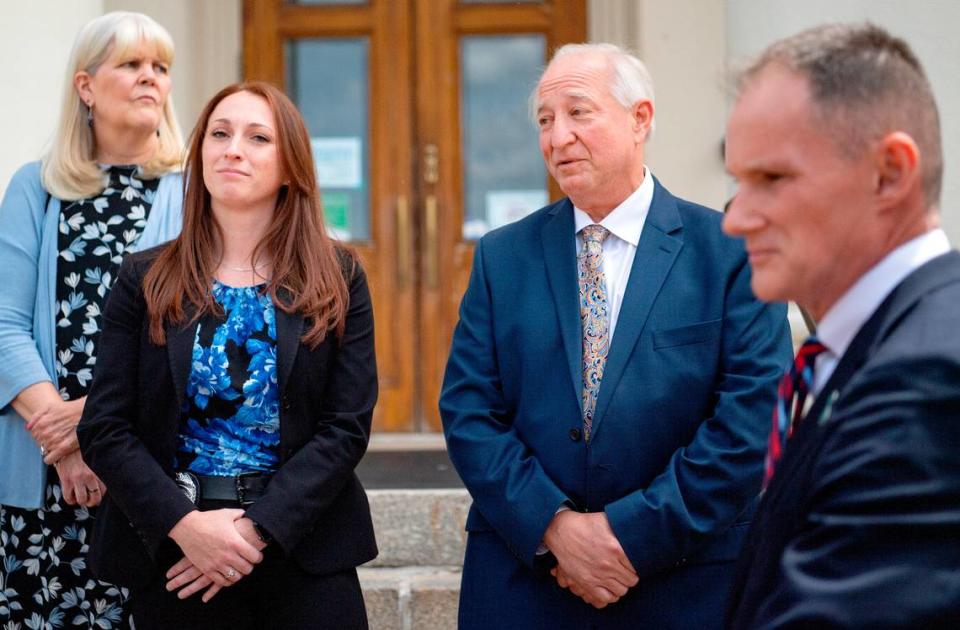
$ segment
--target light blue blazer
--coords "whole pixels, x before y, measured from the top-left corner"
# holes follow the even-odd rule
[[[39,508],[42,504],[46,480],[46,469],[38,446],[25,427],[25,422],[10,403],[23,389],[38,382],[51,381],[58,387],[55,369],[55,330],[57,249],[60,201],[52,197],[44,208],[47,195],[41,184],[40,162],[32,162],[21,167],[12,178],[0,207],[0,354],[0,504],[25,508]],[[182,222],[182,180],[179,172],[162,177],[142,235],[129,251],[147,248],[172,239],[179,233]]]

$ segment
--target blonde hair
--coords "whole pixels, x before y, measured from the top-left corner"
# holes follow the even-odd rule
[[[133,51],[144,42],[155,46],[160,60],[169,65],[173,62],[174,46],[170,33],[151,18],[143,14],[131,12],[111,12],[94,19],[85,25],[78,34],[69,58],[58,126],[50,147],[42,162],[42,182],[45,189],[54,197],[65,200],[73,200],[89,198],[102,192],[106,185],[105,175],[96,163],[94,134],[87,122],[87,109],[74,86],[74,76],[81,71],[94,75],[101,64],[114,52],[121,56]],[[145,178],[152,179],[181,168],[183,137],[175,117],[172,99],[168,96],[164,104],[159,129],[159,147],[153,158],[141,166]]]

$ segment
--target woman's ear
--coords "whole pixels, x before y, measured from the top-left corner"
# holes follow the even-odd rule
[[[92,78],[86,71],[79,71],[74,75],[73,82],[74,86],[77,91],[81,101],[89,108],[94,105],[92,91],[90,88],[90,82]]]

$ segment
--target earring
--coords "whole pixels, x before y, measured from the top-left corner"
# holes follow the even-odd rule
[[[94,121],[92,112],[93,106],[86,102],[87,108],[87,116],[86,118],[88,126],[92,128],[94,124]]]

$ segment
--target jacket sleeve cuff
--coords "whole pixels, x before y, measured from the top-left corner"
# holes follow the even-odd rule
[[[664,525],[657,522],[656,511],[650,508],[642,496],[642,491],[638,491],[606,506],[605,511],[610,526],[640,578],[655,574],[664,570],[678,566],[679,554],[677,541],[664,540],[663,537],[658,538],[655,534],[664,530]]]

